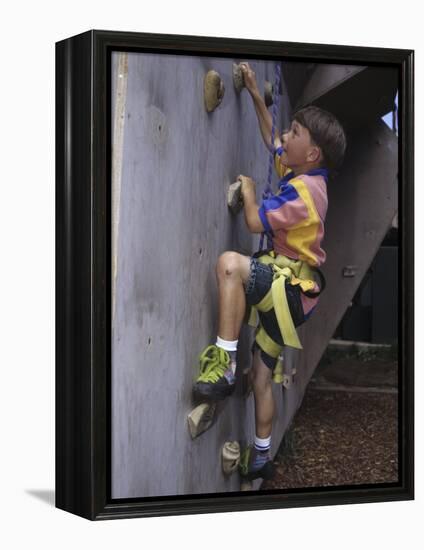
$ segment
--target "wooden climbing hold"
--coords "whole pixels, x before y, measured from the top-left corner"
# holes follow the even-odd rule
[[[230,185],[228,190],[227,197],[227,203],[230,210],[233,214],[237,214],[243,207],[243,203],[241,193],[241,181],[237,180],[237,181]]]
[[[190,434],[193,440],[197,437],[211,426],[214,420],[215,416],[216,407],[216,403],[202,403],[192,410],[188,416],[188,422]]]
[[[241,91],[245,85],[244,80],[243,73],[241,69],[241,64],[239,64],[233,63],[233,81],[235,89],[237,93],[240,93]]]
[[[273,86],[270,81],[265,81],[264,90],[264,100],[267,107],[269,107],[274,104],[273,103]]]
[[[240,444],[236,441],[229,441],[224,444],[222,451],[222,468],[225,475],[230,475],[236,471],[239,465],[240,461]]]
[[[283,377],[282,384],[284,388],[289,389],[291,388],[295,381],[296,369],[297,368],[293,367],[288,371],[285,371]]]
[[[205,105],[207,112],[212,112],[221,102],[223,98],[225,92],[225,88],[219,73],[211,69],[205,76],[204,83],[204,95]]]

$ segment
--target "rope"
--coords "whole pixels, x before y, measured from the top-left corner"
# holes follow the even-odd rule
[[[271,185],[275,151],[274,145],[276,122],[279,99],[279,92],[281,76],[281,68],[280,63],[276,63],[275,70],[275,81],[273,93],[272,123],[271,136],[271,147],[269,157],[268,172],[267,185],[266,185],[262,195],[262,199],[265,200],[272,196],[272,189]],[[265,234],[267,237],[267,248],[272,248],[272,238],[269,233],[263,232],[260,239],[259,251],[262,252]]]

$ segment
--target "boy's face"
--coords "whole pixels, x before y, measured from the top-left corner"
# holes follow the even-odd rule
[[[290,129],[282,134],[282,142],[284,151],[280,158],[281,163],[296,171],[296,169],[305,170],[312,164],[320,163],[321,153],[320,148],[313,144],[309,130],[293,119]]]

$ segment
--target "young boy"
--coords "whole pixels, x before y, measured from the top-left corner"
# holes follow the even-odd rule
[[[283,346],[300,347],[295,328],[309,317],[316,305],[324,281],[316,269],[325,262],[325,251],[320,247],[324,234],[324,224],[327,208],[327,186],[329,173],[341,164],[346,146],[345,132],[333,115],[316,107],[307,107],[295,113],[289,130],[271,144],[272,119],[259,91],[254,73],[247,62],[241,65],[246,87],[252,98],[262,136],[267,147],[274,152],[276,170],[281,178],[277,194],[257,205],[254,180],[245,176],[239,176],[246,224],[251,233],[266,233],[272,237],[273,249],[267,250],[265,255],[251,258],[232,252],[224,252],[218,260],[216,271],[219,293],[219,324],[216,344],[206,348],[200,356],[200,374],[194,386],[194,395],[200,398],[213,401],[223,399],[234,391],[237,346],[240,329],[248,306],[256,306],[260,322],[253,349],[252,383],[255,405],[255,441],[248,458],[247,475],[249,479],[272,477],[271,436],[274,405],[271,383],[272,374]]]

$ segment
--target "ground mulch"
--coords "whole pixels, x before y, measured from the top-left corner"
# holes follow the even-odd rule
[[[284,489],[398,482],[398,395],[394,393],[366,393],[343,391],[308,389],[302,404],[275,457],[276,473],[274,479],[263,483],[261,489]]]

